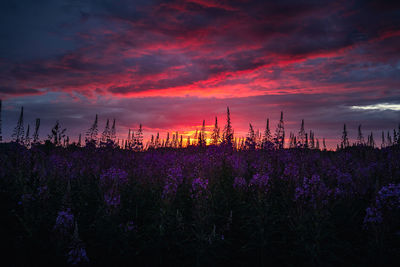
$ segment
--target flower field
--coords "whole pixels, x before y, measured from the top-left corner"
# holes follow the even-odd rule
[[[395,145],[381,149],[354,146],[336,151],[323,151],[314,149],[238,150],[223,146],[151,149],[138,152],[112,147],[57,147],[50,143],[33,145],[30,149],[16,143],[1,143],[0,150],[1,242],[3,254],[18,266],[72,265],[85,266],[262,266],[280,265],[336,266],[341,265],[364,266],[388,265],[400,259],[400,147]]]

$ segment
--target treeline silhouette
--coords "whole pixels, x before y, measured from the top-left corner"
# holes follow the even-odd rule
[[[372,133],[365,139],[359,126],[357,140],[351,145],[345,124],[338,152],[321,151],[320,144],[313,131],[306,131],[302,119],[299,131],[286,137],[282,112],[274,133],[270,128],[270,120],[266,121],[265,132],[256,131],[249,123],[249,132],[246,138],[235,138],[228,107],[225,125],[220,129],[217,118],[212,130],[206,131],[205,120],[194,138],[185,141],[182,135],[176,132],[163,139],[157,134],[144,144],[142,127],[128,131],[128,138],[118,140],[116,120],[107,120],[103,131],[99,131],[97,114],[87,131],[76,141],[71,143],[64,127],[57,121],[47,137],[40,139],[40,119],[36,119],[34,128],[24,125],[24,109],[22,108],[12,136],[12,142],[0,144],[0,242],[4,262],[12,262],[13,266],[285,266],[391,266],[400,260],[400,163],[399,131],[383,134],[381,149],[373,149],[376,145]],[[322,150],[326,147],[322,138]]]
[[[137,151],[164,148],[174,148],[216,146],[222,146],[231,147],[238,150],[267,149],[267,150],[288,148],[290,149],[297,148],[327,150],[326,140],[322,137],[322,145],[320,139],[315,137],[314,131],[306,132],[304,124],[304,118],[301,122],[300,129],[297,133],[289,132],[289,139],[285,139],[285,133],[284,120],[282,111],[274,134],[270,128],[269,118],[267,118],[264,132],[254,130],[253,124],[249,123],[249,129],[246,137],[235,137],[231,122],[229,106],[227,107],[226,120],[225,125],[222,130],[218,123],[218,118],[215,116],[215,122],[210,134],[206,130],[205,119],[200,130],[196,129],[193,138],[190,134],[186,137],[178,131],[171,134],[168,132],[165,138],[161,138],[159,132],[155,135],[152,134],[148,141],[144,142],[143,130],[142,123],[137,130],[129,129],[127,139],[121,139],[117,138],[116,126],[116,119],[114,118],[111,124],[108,118],[104,129],[99,137],[98,116],[96,113],[95,119],[90,128],[86,131],[84,145],[82,141],[82,134],[79,134],[77,142],[70,142],[70,138],[66,133],[67,129],[62,127],[59,121],[57,120],[51,131],[43,141],[44,143],[59,146],[66,147],[71,145],[80,147],[84,146],[91,147],[108,147],[126,149]],[[355,146],[359,147],[382,148],[394,145],[400,145],[400,123],[397,132],[395,128],[392,133],[382,131],[380,146],[376,142],[372,131],[365,140],[361,125],[358,126],[358,133],[356,141],[350,145],[346,124],[344,124],[340,144],[337,144],[337,150]],[[24,123],[24,108],[21,107],[20,115],[11,137],[12,142],[29,147],[43,143],[42,142],[39,137],[40,122],[40,118],[35,119],[35,126],[32,136],[29,123],[25,132]],[[0,98],[0,142],[2,142],[2,131],[1,108],[2,102]],[[288,140],[288,144],[284,143]]]

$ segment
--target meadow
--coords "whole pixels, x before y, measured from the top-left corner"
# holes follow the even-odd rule
[[[318,266],[380,266],[392,264],[400,259],[400,146],[396,144],[380,149],[367,146],[351,146],[334,151],[304,148],[278,149],[235,149],[226,145],[178,148],[169,147],[136,151],[111,145],[101,147],[69,145],[65,147],[48,142],[32,144],[30,148],[14,142],[0,144],[0,166],[1,248],[4,262],[11,260],[13,266],[66,266],[70,265],[89,266],[289,266],[297,265]]]

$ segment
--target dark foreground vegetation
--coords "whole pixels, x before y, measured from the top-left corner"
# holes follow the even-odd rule
[[[17,143],[0,143],[0,169],[1,241],[3,261],[10,260],[16,266],[74,265],[101,266],[269,266],[311,265],[326,266],[383,266],[398,263],[400,252],[400,147],[396,145],[380,149],[364,146],[349,147],[335,152],[303,148],[260,150],[238,150],[223,146],[154,149],[139,152],[110,146],[100,147],[71,145],[63,147],[48,142],[34,145],[29,149]]]

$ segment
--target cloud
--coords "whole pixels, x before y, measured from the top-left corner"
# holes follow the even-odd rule
[[[34,89],[30,88],[19,88],[5,87],[1,87],[0,85],[0,96],[14,96],[12,97],[27,95],[39,95],[45,93],[43,90]]]
[[[241,115],[236,118],[244,135],[250,118],[257,125],[262,125],[266,113],[272,113],[271,117],[277,117],[280,110],[297,115],[287,124],[291,125],[303,117],[312,117],[310,127],[319,126],[334,131],[340,122],[367,123],[370,117],[378,127],[389,128],[395,119],[394,110],[380,111],[381,119],[349,107],[399,103],[400,29],[399,4],[379,1],[261,1],[172,0],[168,1],[117,1],[105,0],[99,1],[45,0],[33,2],[23,0],[0,4],[0,35],[4,37],[0,45],[0,96],[11,103],[25,105],[36,95],[44,100],[53,101],[57,95],[63,105],[46,107],[55,114],[49,120],[63,117],[64,112],[76,110],[75,117],[82,116],[89,125],[94,108],[121,119],[125,127],[129,127],[126,115],[134,113],[135,120],[143,122],[152,131],[191,125],[192,121],[212,120],[215,114],[221,115],[228,104]],[[46,113],[38,105],[36,117]],[[90,108],[77,108],[87,101]],[[335,136],[324,131],[325,136]],[[131,104],[140,110],[132,110]]]
[[[382,111],[387,110],[400,111],[400,104],[395,104],[384,103],[380,104],[376,104],[363,106],[351,106],[351,109],[360,110],[377,110]]]

